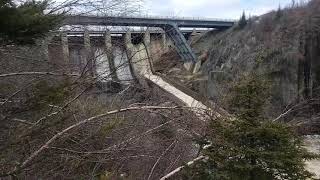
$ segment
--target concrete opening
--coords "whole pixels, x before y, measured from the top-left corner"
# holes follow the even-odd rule
[[[132,34],[131,37],[131,41],[133,45],[137,45],[142,43],[143,42],[144,34]]]

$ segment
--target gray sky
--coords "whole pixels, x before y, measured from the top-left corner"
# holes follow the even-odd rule
[[[145,0],[146,4],[147,13],[150,15],[169,16],[176,16],[199,17],[224,18],[230,18],[235,19],[239,18],[244,9],[248,14],[255,15],[260,15],[265,13],[273,9],[278,9],[279,4],[283,7],[289,4],[292,0]]]

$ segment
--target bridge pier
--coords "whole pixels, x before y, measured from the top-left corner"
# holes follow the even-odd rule
[[[194,38],[197,34],[197,32],[195,28],[194,28],[190,34],[187,34],[187,41],[190,46],[193,42]]]
[[[63,61],[65,63],[69,63],[69,59],[70,55],[69,52],[68,39],[67,34],[66,32],[62,32],[61,35],[61,43],[62,47]]]
[[[90,39],[90,35],[88,29],[86,28],[84,32],[84,40],[85,56],[85,61],[87,64],[88,69],[90,74],[93,76],[95,75],[95,66],[93,53],[91,47]]]
[[[161,33],[161,38],[163,51],[166,52],[168,50],[167,41],[167,37],[165,33]]]
[[[145,57],[141,64],[142,64],[143,71],[146,71],[153,70],[153,64],[152,66],[153,60],[151,50],[151,37],[149,29],[147,29],[144,35],[145,54]]]
[[[150,53],[151,40],[150,33],[149,29],[146,29],[146,32],[144,34],[143,42],[145,46],[146,55],[149,60],[150,60],[150,57],[147,56],[151,56]]]
[[[143,40],[146,46],[150,46],[151,42],[150,32],[149,29],[145,29],[147,30],[145,31]]]
[[[133,46],[132,41],[131,32],[129,31],[127,31],[124,38],[125,47],[128,61],[128,66],[131,74],[134,80],[137,81],[137,76],[135,72],[134,66],[133,62],[134,63],[133,59],[135,55],[136,52],[134,52],[134,44]]]
[[[144,74],[150,72],[150,68],[151,66],[148,60],[148,55],[151,43],[150,34],[149,30],[147,30],[144,36],[143,40],[143,44],[133,45],[131,41],[131,33],[128,31],[125,36],[125,41],[129,63],[129,68],[134,79],[134,80],[144,87],[148,87],[149,86],[147,82],[144,78],[140,78],[140,77],[146,75]]]
[[[41,41],[41,49],[43,50],[41,50],[43,53],[43,58],[45,61],[49,61],[49,45],[52,40],[53,36],[51,35],[50,35],[46,37]]]
[[[113,81],[118,82],[119,82],[119,79],[117,75],[117,69],[115,65],[113,51],[112,43],[111,38],[111,34],[109,30],[108,29],[105,33],[104,37],[105,43],[105,51],[107,56],[109,68],[111,77]]]

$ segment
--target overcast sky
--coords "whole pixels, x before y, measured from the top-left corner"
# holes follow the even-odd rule
[[[146,3],[147,13],[151,15],[170,16],[177,16],[200,17],[225,18],[230,18],[234,19],[239,18],[243,10],[252,15],[260,15],[265,13],[273,9],[277,9],[279,5],[284,6],[288,5],[292,0],[145,0]]]

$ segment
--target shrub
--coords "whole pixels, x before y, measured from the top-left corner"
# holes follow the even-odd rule
[[[303,147],[301,138],[296,135],[291,128],[284,124],[265,120],[262,115],[263,106],[269,95],[268,90],[268,83],[261,79],[254,76],[243,79],[235,86],[233,95],[230,99],[231,106],[233,107],[236,118],[234,120],[226,119],[220,119],[211,122],[210,130],[206,139],[211,144],[210,147],[202,152],[208,159],[194,164],[193,166],[186,168],[184,175],[186,179],[239,179],[244,180],[267,179],[305,179],[309,178],[313,175],[304,169],[304,160],[316,158],[316,155],[309,153]]]

